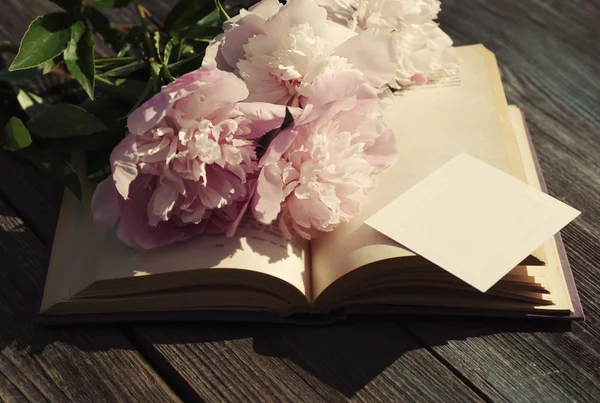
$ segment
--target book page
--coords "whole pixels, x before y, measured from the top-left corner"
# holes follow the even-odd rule
[[[551,290],[553,306],[541,306],[536,308],[541,309],[566,309],[572,312],[573,306],[565,278],[564,272],[559,256],[555,238],[551,237],[536,251],[536,255],[542,257],[546,264],[544,268],[535,268],[527,267],[530,272],[535,273],[542,270],[547,279],[548,283],[547,288]],[[520,151],[519,156],[522,162],[523,170],[529,184],[536,189],[542,190],[537,171],[533,160],[530,158],[533,152],[530,146],[528,138],[525,129],[523,115],[518,107],[511,105],[509,108],[509,113],[516,135],[518,147]]]
[[[507,138],[514,137],[508,116],[506,103],[494,55],[481,45],[455,48],[460,59],[460,70],[456,76],[442,77],[434,84],[405,91],[396,96],[392,104],[385,113],[386,122],[395,132],[398,151],[398,161],[381,174],[377,188],[371,192],[360,216],[340,226],[333,232],[324,234],[312,242],[313,284],[313,299],[341,276],[361,266],[384,259],[413,256],[412,252],[366,225],[364,221],[394,199],[458,154],[465,152],[507,173],[511,173],[511,165],[507,156]],[[507,116],[501,116],[503,110]]]
[[[241,222],[235,237],[229,238],[222,236],[199,236],[186,241],[169,245],[165,247],[146,251],[136,250],[128,247],[117,238],[113,232],[107,234],[105,248],[106,253],[99,259],[97,279],[101,280],[135,276],[143,276],[170,272],[203,269],[238,269],[255,271],[277,277],[293,285],[305,295],[309,292],[309,275],[307,254],[308,242],[299,238],[288,241],[276,225],[265,226],[258,223],[247,215]]]
[[[366,220],[367,224],[482,292],[486,292],[532,252],[577,216],[580,212],[543,192],[463,152],[448,162]]]
[[[90,182],[84,189],[83,201],[79,202],[67,191],[62,205],[54,250],[49,267],[42,312],[62,299],[69,298],[98,281],[122,279],[168,273],[202,270],[236,269],[253,271],[272,276],[287,282],[310,299],[309,242],[300,238],[288,241],[278,227],[260,225],[248,216],[244,218],[235,237],[215,236],[201,236],[153,250],[141,250],[130,248],[117,238],[115,229],[100,229],[93,224],[90,205],[95,185]]]

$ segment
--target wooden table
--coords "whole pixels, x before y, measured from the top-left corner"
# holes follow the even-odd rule
[[[303,327],[241,324],[191,323],[135,324],[46,328],[33,325],[61,197],[62,190],[7,153],[0,153],[0,399],[7,401],[177,401],[216,400],[239,401],[339,401],[347,399],[373,401],[600,401],[600,180],[600,1],[594,0],[445,0],[440,23],[458,44],[483,43],[498,55],[509,102],[523,106],[551,194],[583,211],[583,215],[562,232],[588,320],[568,325],[542,322],[492,319],[393,318],[386,322],[372,321],[348,322],[326,327]],[[0,6],[0,40],[18,41],[33,18],[57,7],[44,0],[2,0]],[[158,20],[164,18],[172,0],[142,0]],[[126,22],[134,18],[131,11],[113,13],[115,21]],[[39,81],[46,94],[57,97],[50,82]]]

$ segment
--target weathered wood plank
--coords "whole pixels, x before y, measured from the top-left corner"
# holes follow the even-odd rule
[[[600,229],[599,179],[600,146],[597,135],[600,120],[598,78],[594,71],[599,61],[599,28],[594,16],[599,14],[599,4],[583,0],[543,1],[445,0],[441,24],[460,44],[482,42],[497,54],[503,72],[508,100],[524,107],[551,194],[581,209],[585,214],[564,231],[565,241],[588,318],[587,322],[575,324],[569,334],[560,326],[515,321],[414,319],[400,323],[411,333],[431,346],[431,352],[465,379],[484,396],[500,400],[598,400],[600,335],[598,297],[600,293],[598,272]],[[271,399],[301,395],[309,398],[332,400],[352,396],[359,400],[390,396],[395,391],[418,389],[419,381],[431,377],[432,372],[420,372],[411,360],[422,360],[422,353],[405,333],[396,328],[384,331],[402,340],[400,351],[376,336],[364,337],[370,327],[352,329],[352,325],[341,325],[337,339],[328,339],[337,332],[327,327],[319,330],[241,325],[190,324],[169,327],[148,325],[128,328],[150,359],[175,370],[184,386],[210,400],[241,397],[254,398],[260,389]],[[378,364],[366,369],[360,358],[360,352],[341,344],[345,334],[349,346],[366,347],[371,355],[379,356]],[[145,2],[158,19],[166,8],[166,1]],[[44,192],[37,192],[34,184],[20,199],[43,199]],[[13,186],[0,184],[10,196],[17,193]],[[387,378],[401,380],[400,387],[387,383]],[[443,396],[439,386],[433,393],[422,397]],[[24,207],[24,218],[35,213]],[[244,391],[250,382],[260,386]],[[17,187],[30,177],[12,183]],[[434,372],[444,372],[434,363]],[[57,208],[58,199],[49,203]],[[268,380],[266,387],[261,380]]]
[[[404,324],[411,333],[432,347],[432,351],[472,382],[475,387],[494,400],[521,401],[598,401],[600,397],[600,339],[599,312],[600,279],[598,267],[600,252],[597,246],[600,238],[600,150],[598,135],[600,117],[600,79],[596,72],[600,54],[597,41],[592,40],[600,31],[592,16],[600,12],[599,3],[580,1],[495,1],[473,0],[467,8],[464,1],[445,0],[441,23],[459,43],[482,42],[498,55],[508,100],[523,107],[551,194],[582,210],[583,215],[563,231],[563,236],[587,317],[587,322],[573,324],[571,333],[559,325],[545,325],[514,321],[457,319],[453,320],[411,319]]]
[[[148,325],[131,327],[143,346],[167,361],[196,393],[206,400],[253,401],[342,401],[348,398],[361,401],[392,401],[400,396],[407,401],[433,401],[444,395],[445,401],[480,401],[479,397],[455,377],[453,373],[436,360],[411,337],[394,323],[363,322],[339,324],[323,327],[306,327],[242,324],[176,324],[167,328],[161,325]]]
[[[33,322],[37,314],[39,296],[43,288],[44,269],[47,265],[48,250],[0,198],[0,324],[0,399],[8,401],[25,398],[31,401],[63,401],[67,400],[86,401],[102,401],[111,396],[116,400],[143,400],[143,396],[153,396],[162,401],[178,401],[177,397],[120,332],[111,327],[88,327],[53,329],[36,326]]]
[[[381,324],[358,326],[343,325],[309,330],[292,327],[275,327],[268,330],[261,326],[245,325],[206,325],[151,326],[125,326],[127,333],[175,387],[181,396],[191,399],[197,394],[206,400],[292,400],[319,401],[342,400],[353,395],[358,400],[389,399],[399,394],[415,399],[426,397],[433,400],[438,396],[456,396],[457,401],[476,401],[478,397],[404,331],[393,324]],[[60,192],[55,184],[48,182],[30,167],[12,157],[6,156],[0,163],[0,170],[18,170],[19,176],[13,177],[0,188],[25,218],[35,225],[43,239],[51,240],[60,200]],[[153,14],[162,19],[169,8],[164,1],[144,2]],[[12,186],[25,182],[29,185],[17,192],[11,191]],[[414,369],[427,376],[423,379],[410,375]],[[362,346],[373,334],[376,338]],[[127,22],[127,17],[121,16],[120,22]]]

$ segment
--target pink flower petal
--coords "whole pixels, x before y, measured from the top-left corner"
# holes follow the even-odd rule
[[[314,0],[294,0],[288,2],[281,8],[277,14],[265,22],[264,29],[269,35],[278,36],[286,35],[290,27],[300,24],[310,24],[316,34],[325,36],[328,34],[327,11],[323,8],[317,5]]]
[[[246,117],[252,120],[252,132],[246,137],[250,139],[261,137],[266,133],[281,126],[285,117],[285,106],[262,102],[242,102],[235,107]],[[302,113],[302,110],[298,108],[288,108],[294,119]]]
[[[255,196],[252,200],[252,211],[256,220],[264,224],[269,224],[276,219],[279,213],[283,199],[283,186],[281,174],[282,174],[281,168],[276,164],[264,166],[260,173],[257,184]]]
[[[165,182],[167,183],[160,184],[155,188],[153,192],[147,207],[148,222],[150,226],[156,226],[161,221],[167,221],[172,210],[179,195],[178,186],[171,182]]]
[[[221,51],[224,59],[230,67],[235,67],[240,59],[244,57],[244,47],[250,38],[256,35],[264,34],[263,26],[264,24],[264,19],[254,14],[248,14],[248,15],[240,19],[237,25],[228,30],[221,47]]]
[[[277,163],[281,158],[281,157],[289,148],[298,134],[295,130],[287,129],[277,134],[277,135],[271,142],[265,153],[261,159],[259,165],[263,166]]]
[[[359,70],[352,69],[338,72],[321,74],[310,85],[307,96],[314,107],[318,107],[334,101],[346,98],[350,96],[354,96],[358,87],[364,83],[363,76]]]
[[[226,233],[226,237],[233,237],[235,234],[254,196],[256,191],[257,185],[257,179],[252,179],[247,182],[248,188],[248,195],[247,199],[238,210],[238,214],[235,220],[231,224]]]
[[[111,178],[107,178],[98,184],[91,201],[91,208],[93,216],[93,220],[95,225],[106,228],[112,228],[116,223],[120,214],[119,209],[118,198],[119,196],[116,190],[114,182]]]
[[[398,63],[398,54],[396,42],[391,33],[378,30],[370,30],[362,32],[358,35],[351,38],[337,47],[334,53],[339,56],[344,57],[357,69],[362,71],[367,82],[377,88],[387,84],[394,76]]]
[[[248,11],[253,13],[266,20],[276,14],[280,9],[283,5],[277,0],[262,0],[257,3],[248,9]]]
[[[139,159],[137,152],[136,136],[129,134],[113,149],[110,159],[113,174],[111,175],[119,194],[125,199],[128,199],[130,185],[137,176],[138,172],[136,165]]]
[[[169,102],[163,93],[158,93],[143,104],[137,109],[130,114],[127,120],[127,125],[128,129],[132,134],[141,135],[148,131],[166,116],[167,112],[170,108]]]

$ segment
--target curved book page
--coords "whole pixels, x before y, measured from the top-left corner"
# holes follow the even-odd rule
[[[415,254],[365,224],[365,220],[445,163],[461,153],[465,152],[495,167],[525,181],[525,174],[518,164],[509,161],[509,151],[519,150],[512,145],[516,142],[500,77],[494,55],[480,44],[455,49],[461,61],[459,74],[452,76],[442,77],[430,84],[400,93],[386,112],[386,121],[394,131],[397,139],[398,159],[396,163],[381,174],[377,188],[371,192],[360,216],[313,241],[311,246],[313,273],[313,298],[317,298],[325,289],[343,275],[359,267],[384,259],[409,257]]]

